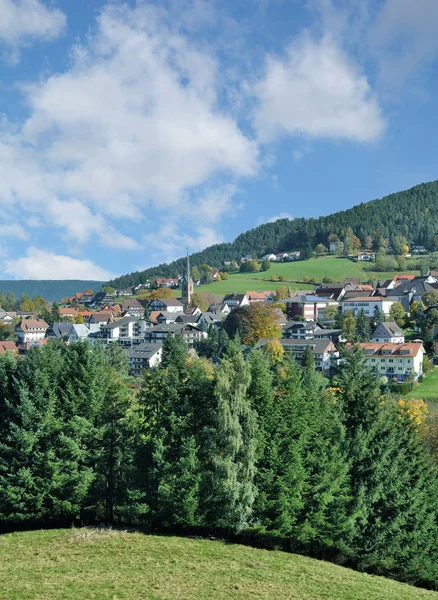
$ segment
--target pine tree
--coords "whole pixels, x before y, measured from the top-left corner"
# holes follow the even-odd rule
[[[347,546],[360,565],[379,567],[394,571],[403,571],[421,578],[427,571],[432,579],[432,564],[437,558],[436,530],[437,524],[437,473],[407,418],[401,418],[392,402],[381,396],[377,379],[364,365],[362,354],[358,348],[353,348],[344,357],[337,383],[341,391],[339,395],[347,436],[347,443],[350,465],[352,502],[349,510],[354,524],[346,540]]]
[[[48,346],[42,350],[36,348],[29,352],[25,360],[17,365],[17,373],[10,372],[9,376],[13,378],[6,403],[8,422],[0,446],[0,519],[11,522],[31,522],[72,519],[78,513],[86,497],[93,478],[92,469],[86,465],[87,448],[83,424],[78,414],[68,423],[62,419],[60,407],[60,376],[66,364],[57,346]]]
[[[378,305],[376,305],[373,312],[373,318],[374,326],[376,326],[385,321],[385,315]]]
[[[358,342],[369,342],[371,337],[371,329],[368,317],[366,316],[365,312],[362,308],[357,314],[356,323],[356,336]]]
[[[250,523],[256,490],[254,484],[257,433],[256,428],[256,415],[250,404],[247,394],[251,376],[248,365],[244,362],[242,351],[238,350],[222,359],[216,372],[215,396],[216,400],[216,425],[212,449],[212,478],[211,503],[209,517],[210,524],[220,527],[239,531]]]
[[[170,366],[174,367],[179,372],[183,372],[186,368],[188,353],[187,345],[181,335],[173,336],[169,333],[163,345],[161,368],[166,368]]]
[[[301,366],[306,370],[313,370],[315,367],[315,362],[312,350],[311,349],[310,345],[309,345],[305,347],[305,349],[301,363]]]

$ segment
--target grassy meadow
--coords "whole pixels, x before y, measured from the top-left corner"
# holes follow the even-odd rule
[[[246,273],[232,273],[227,280],[212,283],[201,286],[196,290],[202,293],[211,293],[219,295],[235,292],[275,290],[282,284],[277,281],[273,282],[270,281],[271,274],[275,276],[284,275],[286,284],[293,289],[313,289],[313,285],[305,285],[303,281],[305,276],[316,279],[320,283],[324,277],[331,277],[340,282],[347,277],[357,277],[362,283],[370,280],[391,278],[398,272],[379,272],[369,271],[370,263],[362,262],[353,262],[346,258],[340,257],[327,256],[303,261],[284,263],[273,263],[271,268],[268,272]],[[419,274],[419,271],[412,270],[404,272],[408,274]]]
[[[388,579],[361,573],[325,562],[283,552],[262,550],[214,541],[161,536],[93,529],[72,529],[12,533],[0,536],[0,600],[221,600],[230,598],[242,600],[256,599],[277,600],[401,600],[438,599],[438,593],[417,588]]]
[[[428,402],[438,402],[438,368],[435,368],[432,372],[426,375],[421,383],[415,383],[412,391],[406,397],[413,398],[420,398]]]

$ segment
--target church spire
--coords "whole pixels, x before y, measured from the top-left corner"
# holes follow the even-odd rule
[[[190,265],[188,249],[187,247],[187,253],[186,270],[186,281],[188,282],[190,278],[191,274],[190,273]]]
[[[192,296],[194,291],[194,285],[193,281],[191,277],[190,268],[190,263],[188,249],[187,247],[186,271],[183,279],[182,286],[182,301],[185,306],[189,306],[191,301]]]

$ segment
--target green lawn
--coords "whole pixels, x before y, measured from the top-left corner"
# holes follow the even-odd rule
[[[362,283],[374,279],[383,279],[392,278],[397,272],[385,272],[379,273],[367,270],[371,264],[363,262],[353,262],[346,258],[338,258],[330,256],[301,261],[273,264],[270,270],[266,272],[250,273],[236,273],[230,274],[228,280],[222,281],[201,286],[196,290],[202,293],[212,293],[220,295],[226,293],[263,290],[276,290],[282,283],[269,281],[271,275],[284,275],[286,282],[291,288],[304,289],[311,286],[306,286],[302,283],[305,276],[315,277],[319,283],[325,277],[333,277],[337,282],[349,277],[358,277]],[[418,274],[418,271],[408,271],[405,273]]]
[[[282,552],[261,550],[214,541],[154,536],[105,530],[78,529],[23,532],[0,536],[0,600],[203,600],[246,599],[287,600],[397,600],[438,599],[438,593],[419,589],[384,578],[363,574],[328,563]]]
[[[414,384],[414,388],[412,392],[409,393],[407,397],[414,398],[420,398],[424,400],[429,402],[434,401],[438,402],[438,368],[434,368],[432,372],[425,376],[422,383],[418,383]]]

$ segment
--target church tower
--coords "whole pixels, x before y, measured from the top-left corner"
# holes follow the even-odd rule
[[[185,274],[183,278],[182,287],[182,302],[184,306],[189,306],[191,301],[192,296],[194,291],[194,283],[190,273],[190,265],[188,251],[187,252],[187,257],[186,270]]]

